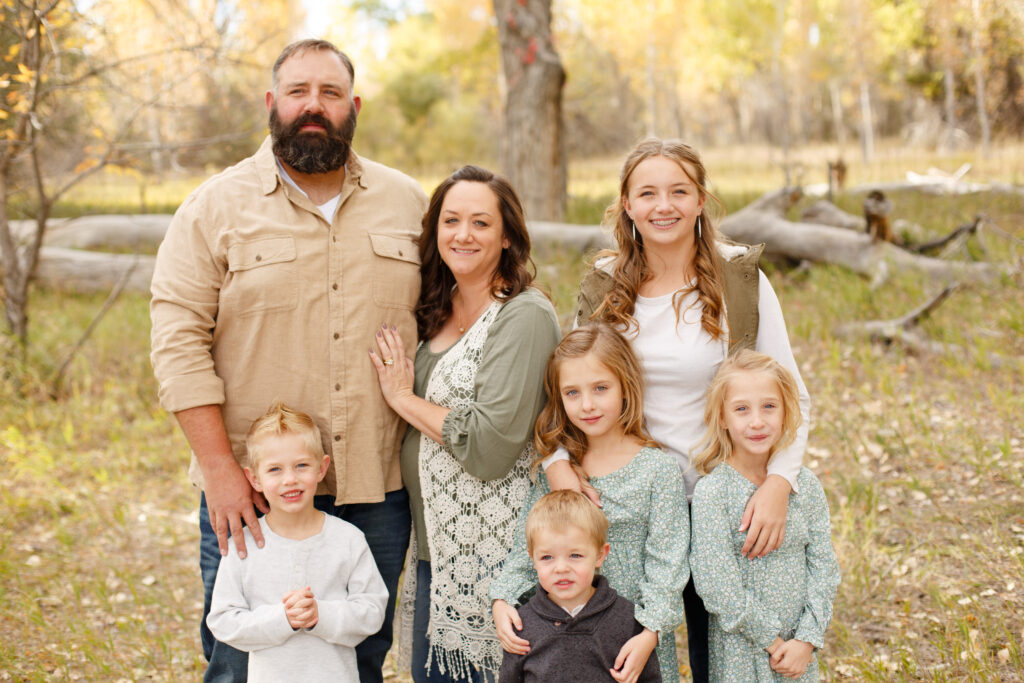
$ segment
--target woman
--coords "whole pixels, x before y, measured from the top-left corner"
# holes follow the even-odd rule
[[[546,360],[561,338],[557,318],[549,300],[531,285],[530,241],[519,200],[507,180],[479,167],[465,166],[441,183],[434,192],[424,219],[420,248],[422,288],[416,311],[420,342],[412,362],[394,328],[385,324],[377,334],[377,350],[369,351],[386,401],[410,425],[401,452],[403,481],[409,492],[414,521],[415,573],[415,596],[412,644],[413,681],[487,680],[501,665],[501,651],[489,614],[488,589],[511,546],[515,523],[528,488],[533,424],[544,402],[543,377]]]
[[[774,459],[766,481],[749,501],[739,530],[748,531],[742,551],[748,558],[761,557],[779,547],[784,533],[789,492],[793,491],[806,444],[809,398],[793,358],[779,302],[767,278],[756,266],[762,249],[721,242],[706,206],[708,197],[717,202],[707,188],[706,172],[697,152],[678,140],[642,140],[627,157],[620,174],[620,195],[605,213],[619,249],[601,254],[581,285],[577,325],[592,319],[606,320],[628,335],[643,367],[645,383],[644,412],[650,434],[675,456],[686,479],[688,499],[692,496],[698,475],[688,461],[703,432],[704,393],[726,355],[739,348],[750,347],[774,357],[797,377],[803,423],[794,442]],[[684,593],[691,668],[695,681],[707,681],[707,614],[690,581]],[[581,487],[568,462],[550,462],[546,473],[554,488]]]

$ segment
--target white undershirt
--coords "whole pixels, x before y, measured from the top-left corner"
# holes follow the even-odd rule
[[[316,206],[324,218],[330,223],[340,200],[341,194],[340,192],[329,200]],[[296,183],[289,175],[279,160],[275,157],[280,172],[282,177],[286,182],[308,198],[308,194],[300,187]]]

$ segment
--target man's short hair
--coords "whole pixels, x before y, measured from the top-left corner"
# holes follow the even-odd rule
[[[355,78],[353,63],[349,57],[332,43],[321,39],[303,39],[292,43],[285,47],[276,60],[272,68],[272,84],[275,91],[278,83],[278,73],[281,66],[291,56],[302,54],[309,51],[328,51],[336,54],[349,73],[353,87]]]
[[[279,401],[273,404],[263,415],[255,420],[246,436],[247,464],[251,469],[257,469],[260,458],[262,446],[267,437],[291,434],[299,436],[304,442],[310,454],[319,459],[324,455],[321,434],[313,419],[305,413],[292,409]]]
[[[609,523],[603,512],[582,493],[571,490],[557,490],[544,495],[534,505],[527,516],[526,527],[527,552],[532,555],[534,542],[538,531],[563,531],[570,526],[578,527],[591,539],[597,549],[601,549],[607,541]]]

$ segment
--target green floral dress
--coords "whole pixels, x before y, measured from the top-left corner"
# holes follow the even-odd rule
[[[676,461],[662,450],[644,447],[627,465],[612,473],[591,479],[593,486],[600,492],[603,510],[609,521],[608,539],[610,552],[600,571],[619,595],[635,603],[635,619],[645,627],[659,632],[659,643],[656,650],[663,679],[666,683],[679,681],[674,632],[683,619],[682,592],[689,578],[688,552],[689,538],[689,519],[684,481]],[[544,473],[538,472],[538,481],[531,489],[522,508],[511,551],[498,578],[491,584],[490,597],[518,606],[523,595],[535,587],[538,579],[526,550],[525,527],[526,516],[536,501],[550,490]]]
[[[829,509],[821,484],[811,470],[802,467],[798,476],[799,494],[790,494],[784,541],[780,548],[763,558],[751,560],[740,555],[747,534],[738,530],[745,506],[757,487],[728,464],[722,463],[697,483],[693,499],[693,531],[691,553],[692,578],[709,614],[710,680],[716,683],[778,681],[792,681],[771,669],[766,648],[777,636],[784,640],[795,638],[821,648],[832,613],[832,605],[840,579],[838,564],[831,541]],[[805,673],[796,681],[818,681],[818,666],[814,656]]]

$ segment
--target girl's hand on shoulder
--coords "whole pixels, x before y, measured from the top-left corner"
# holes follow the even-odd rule
[[[616,658],[613,669],[609,670],[612,677],[619,683],[634,683],[638,680],[658,642],[658,634],[646,628],[642,632],[631,638],[622,646]]]
[[[588,482],[581,479],[568,460],[558,460],[549,465],[544,472],[548,482],[550,490],[572,490],[581,492],[599,507],[602,507],[599,494]]]
[[[792,489],[788,481],[778,475],[769,475],[748,502],[738,531],[747,531],[746,540],[741,550],[741,554],[751,559],[762,557],[777,549],[781,545],[784,538],[788,506],[788,496]]]
[[[789,678],[798,678],[804,674],[811,661],[814,651],[814,646],[807,642],[791,639],[780,645],[770,657],[770,665],[773,670]]]
[[[518,636],[516,631],[522,631],[523,625],[517,610],[505,601],[500,599],[494,601],[492,605],[492,612],[498,637],[504,650],[510,654],[523,655],[527,654],[530,650],[529,642]]]

